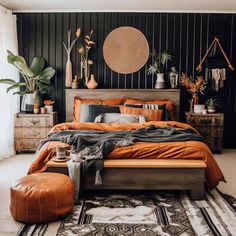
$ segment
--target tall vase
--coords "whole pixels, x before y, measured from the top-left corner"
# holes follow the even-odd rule
[[[68,55],[68,59],[66,63],[66,74],[65,85],[67,88],[71,88],[72,86],[72,64],[69,56]]]
[[[164,75],[163,73],[159,73],[158,72],[157,77],[155,85],[156,90],[157,89],[161,89],[165,88],[165,84]]]

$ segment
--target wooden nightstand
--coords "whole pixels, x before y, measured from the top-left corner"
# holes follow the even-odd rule
[[[187,123],[194,127],[205,139],[208,145],[211,149],[213,153],[221,153],[223,141],[223,134],[224,118],[224,114],[220,113],[214,114],[206,114],[190,113],[186,113]]]
[[[28,151],[32,151],[30,152],[36,151],[37,148],[39,143],[44,139],[51,128],[56,124],[57,124],[58,116],[57,112],[52,112],[54,113],[42,114],[37,114],[19,113],[15,114],[15,135],[14,139],[15,143],[15,149],[17,152]]]

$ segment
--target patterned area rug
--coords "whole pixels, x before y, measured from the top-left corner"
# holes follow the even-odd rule
[[[206,199],[202,201],[191,201],[186,193],[180,192],[161,192],[150,193],[143,195],[126,194],[106,195],[98,195],[81,200],[74,208],[73,213],[61,221],[49,224],[37,225],[24,225],[17,234],[24,236],[51,236],[55,235],[60,236],[71,236],[75,235],[84,236],[145,236],[171,236],[176,235],[187,236],[194,235],[217,236],[236,235],[236,215],[235,211],[236,203],[235,199],[229,197],[222,194],[216,190],[206,194]]]

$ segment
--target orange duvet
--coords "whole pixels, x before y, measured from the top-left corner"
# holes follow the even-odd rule
[[[217,186],[220,181],[225,181],[224,177],[211,152],[205,143],[197,141],[181,141],[179,142],[167,142],[159,143],[141,142],[137,142],[132,145],[124,147],[118,147],[111,152],[107,158],[114,159],[139,159],[137,158],[146,159],[201,159],[207,164],[206,173],[206,183],[210,190]],[[123,124],[113,123],[109,124],[101,123],[79,123],[75,122],[71,123],[64,123],[54,126],[50,132],[62,130],[104,130],[108,131],[131,130],[151,125],[151,124],[163,127],[169,125],[176,127],[178,129],[193,128],[188,124],[172,121],[162,121],[154,122],[153,122]],[[28,174],[46,171],[46,164],[55,154],[55,148],[60,142],[53,141],[47,143],[37,152],[35,161],[31,165]]]

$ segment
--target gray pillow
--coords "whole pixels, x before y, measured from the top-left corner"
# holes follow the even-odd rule
[[[119,106],[112,106],[96,104],[84,103],[80,105],[80,122],[94,122],[95,118],[99,115],[103,113],[120,113],[120,111]]]
[[[146,120],[144,116],[138,115],[125,114],[111,113],[103,113],[96,117],[94,121],[96,123],[144,123]]]

